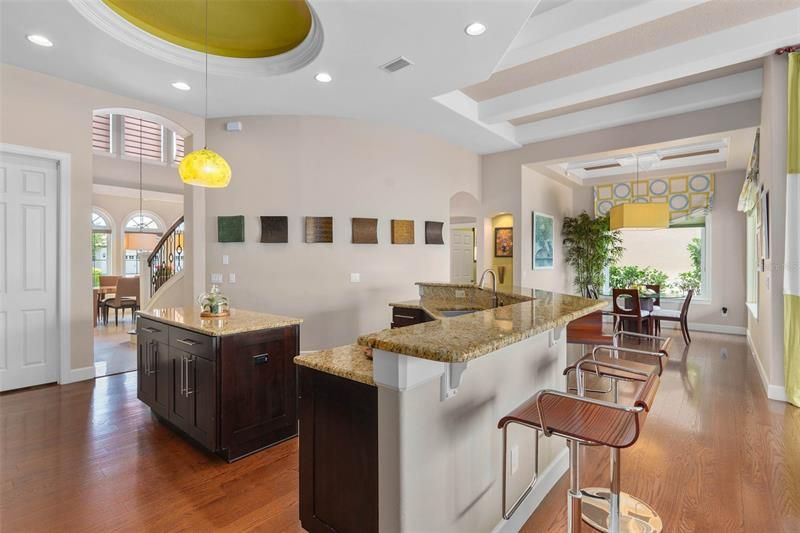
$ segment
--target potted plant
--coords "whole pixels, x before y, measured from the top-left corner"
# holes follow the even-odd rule
[[[604,272],[606,268],[613,264],[621,257],[623,250],[620,232],[610,230],[608,216],[593,218],[584,211],[576,217],[566,217],[563,222],[562,231],[565,258],[567,262],[573,268],[575,275],[574,284],[583,297],[597,297],[597,288],[604,284]]]

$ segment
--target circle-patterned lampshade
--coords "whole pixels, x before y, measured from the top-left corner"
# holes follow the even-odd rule
[[[179,173],[183,182],[192,185],[213,188],[224,188],[229,184],[231,176],[231,169],[228,163],[220,155],[213,151],[206,148],[203,148],[192,152],[184,157],[179,166]]]

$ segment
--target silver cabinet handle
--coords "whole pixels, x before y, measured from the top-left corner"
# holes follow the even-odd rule
[[[412,320],[417,318],[417,317],[405,315],[397,314],[396,313],[395,318],[411,319]]]
[[[158,345],[154,340],[151,344],[152,351],[151,349],[150,374],[158,374],[158,366],[157,362],[158,354]]]
[[[147,327],[143,326],[142,328],[141,326],[141,330],[147,333],[156,333],[160,332],[160,330],[155,328]]]
[[[184,379],[184,365],[183,365],[185,358],[184,356],[181,356],[180,365],[180,376],[181,396],[185,396]]]
[[[148,345],[143,344],[139,344],[139,351],[140,359],[144,367],[143,371],[145,375],[149,375],[149,359],[147,353],[147,349]]]
[[[194,362],[194,355],[186,358],[186,395],[187,399],[192,393],[193,395],[194,390],[190,388],[189,371],[189,364]]]
[[[202,343],[189,339],[177,339],[177,342],[189,346],[194,346]]]

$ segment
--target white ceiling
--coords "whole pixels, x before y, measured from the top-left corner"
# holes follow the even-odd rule
[[[511,149],[527,143],[756,98],[761,94],[757,71],[749,70],[734,78],[697,81],[699,74],[763,57],[777,47],[800,42],[800,0],[740,0],[770,8],[757,17],[732,17],[721,0],[369,0],[359,1],[311,0],[325,33],[321,53],[309,65],[291,73],[268,77],[260,74],[232,76],[210,75],[209,115],[215,117],[269,114],[329,115],[389,123],[436,135],[480,154]],[[97,28],[76,11],[67,0],[0,0],[0,61],[184,111],[202,113],[202,73],[140,52]],[[567,53],[590,54],[601,42],[635,50],[581,72],[550,70],[546,80],[534,67]],[[701,36],[674,26],[694,10],[704,13],[709,31]],[[415,64],[392,75],[377,67],[401,55]],[[47,35],[56,45],[49,50],[31,45],[24,37],[32,32]],[[489,29],[481,37],[468,37],[462,29],[472,21],[482,21]],[[642,40],[659,32],[666,35],[684,34],[683,38],[644,44]],[[334,82],[322,85],[313,79],[318,71],[330,72]],[[194,90],[182,93],[169,85],[178,79],[189,83]],[[484,84],[492,90],[490,98],[477,100],[478,88]],[[534,68],[528,83],[520,74]],[[513,80],[506,88],[495,80]],[[685,86],[668,83],[685,79]]]

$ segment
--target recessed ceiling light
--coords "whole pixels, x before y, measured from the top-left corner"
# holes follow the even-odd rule
[[[319,82],[324,83],[328,83],[332,81],[332,77],[329,73],[325,72],[321,72],[317,74],[316,73],[315,79]]]
[[[53,43],[46,37],[41,35],[35,34],[30,34],[32,35],[27,35],[27,39],[32,43],[44,47],[52,47]]]
[[[486,30],[486,26],[479,22],[473,22],[466,27],[464,31],[467,35],[472,36],[479,36],[483,34]]]
[[[182,91],[187,91],[191,90],[191,86],[190,85],[186,83],[181,81],[176,81],[178,82],[174,82],[170,85],[176,89]]]

